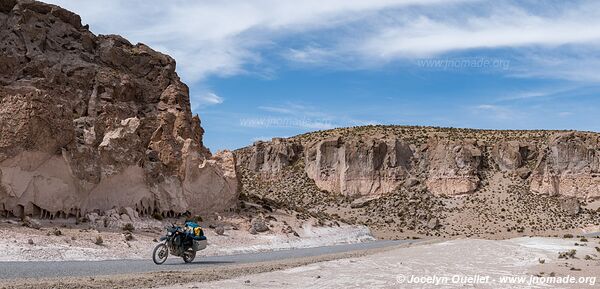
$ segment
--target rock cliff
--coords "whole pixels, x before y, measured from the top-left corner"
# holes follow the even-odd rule
[[[336,194],[355,197],[378,196],[391,192],[401,186],[415,182],[425,184],[428,190],[436,195],[460,195],[472,193],[486,186],[481,180],[491,173],[500,172],[527,180],[532,192],[567,197],[577,197],[585,200],[600,198],[600,158],[599,133],[545,131],[489,131],[434,128],[367,127],[342,129],[307,134],[287,139],[278,139],[271,142],[260,142],[237,151],[238,165],[265,178],[269,178],[286,166],[291,166],[298,160],[302,160],[305,173],[320,189]]]
[[[176,62],[170,57],[155,51],[143,44],[133,45],[118,35],[95,35],[82,25],[79,16],[60,7],[30,0],[2,0],[0,7],[0,213],[19,216],[30,215],[45,217],[80,215],[90,211],[126,207],[134,208],[141,214],[175,215],[184,211],[203,212],[228,209],[236,202],[238,184],[233,153],[219,152],[214,157],[202,144],[203,131],[199,117],[192,115],[187,87],[175,72]]]
[[[399,126],[369,126],[320,131],[289,138],[257,143],[235,151],[243,198],[257,198],[323,219],[331,219],[368,225],[378,237],[395,239],[419,236],[474,236],[494,238],[528,235],[549,235],[575,228],[595,228],[600,225],[600,176],[600,150],[598,133],[564,131],[501,131]]]

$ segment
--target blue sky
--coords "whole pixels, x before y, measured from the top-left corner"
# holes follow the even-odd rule
[[[459,127],[505,129],[573,129],[599,131],[600,99],[600,3],[592,1],[371,0],[319,0],[293,1],[271,0],[241,1],[210,1],[108,0],[104,1],[50,0],[54,3],[77,12],[96,34],[121,34],[133,42],[142,42],[177,59],[179,74],[190,87],[193,110],[200,115],[205,131],[205,143],[211,150],[240,148],[260,139],[290,136],[309,131],[338,127],[373,124],[424,125]]]

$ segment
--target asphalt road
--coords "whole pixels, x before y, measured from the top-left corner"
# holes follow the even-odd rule
[[[354,251],[359,250],[379,248],[413,242],[415,240],[401,240],[397,241],[376,241],[364,243],[288,250],[221,256],[202,257],[201,250],[192,264],[185,264],[181,258],[170,255],[168,260],[162,265],[154,265],[149,254],[148,260],[124,260],[102,261],[52,261],[30,262],[0,262],[0,279],[29,278],[74,277],[107,275],[174,270],[186,270],[209,266],[222,266],[230,264],[239,264],[279,260],[304,257],[310,257],[328,254]]]

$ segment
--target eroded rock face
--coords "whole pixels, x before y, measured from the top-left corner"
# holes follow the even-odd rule
[[[260,142],[247,149],[247,153],[238,154],[238,164],[252,171],[263,174],[267,177],[274,175],[283,168],[290,165],[299,160],[303,160],[305,171],[310,178],[314,180],[321,189],[350,196],[377,195],[389,192],[399,185],[406,177],[411,165],[413,152],[408,144],[398,140],[383,141],[375,139],[349,139],[335,138],[304,145],[292,140],[277,139],[272,142]]]
[[[491,151],[492,157],[498,166],[501,171],[515,171],[522,167],[529,156],[531,156],[531,153],[527,144],[517,141],[507,141],[494,144]]]
[[[597,134],[579,133],[571,132],[554,135],[548,142],[548,144],[544,149],[544,153],[540,155],[537,165],[532,175],[531,187],[532,191],[539,193],[553,195],[558,195],[568,197],[576,197],[582,199],[595,199],[600,198],[600,138]]]
[[[238,160],[238,164],[247,163],[248,168],[253,171],[266,173],[268,174],[281,171],[281,169],[294,163],[301,155],[303,147],[299,142],[289,141],[280,138],[276,138],[269,142],[257,141],[252,147],[252,153],[247,155],[242,155]]]
[[[433,140],[428,144],[429,168],[429,172],[426,184],[428,189],[435,194],[442,195],[456,195],[470,193],[474,192],[477,188],[480,180],[477,174],[482,161],[482,153],[474,140],[457,141],[439,140]]]
[[[412,161],[413,153],[409,145],[399,140],[383,140],[371,138],[348,139],[336,138],[319,142],[308,148],[305,160],[305,170],[309,177],[314,180],[319,187],[328,191],[336,192],[349,196],[380,195],[389,192],[399,185],[408,175]]]
[[[357,203],[391,192],[401,187],[411,191],[428,191],[434,194],[451,196],[473,193],[487,186],[490,181],[494,181],[490,176],[499,174],[511,180],[513,185],[530,187],[533,192],[583,199],[600,198],[600,135],[595,133],[568,133],[552,131],[488,131],[423,128],[351,128],[321,132],[270,142],[262,142],[236,151],[238,166],[256,173],[260,172],[262,180],[272,183],[286,182],[276,173],[290,166],[303,170],[319,189],[334,193],[358,198]],[[389,133],[394,129],[396,134]],[[456,137],[462,135],[469,137]]]
[[[83,26],[79,16],[56,6],[28,0],[0,2],[0,211],[6,214],[56,216],[76,215],[95,210],[103,211],[116,207],[131,207],[143,214],[161,213],[202,212],[226,209],[233,205],[237,197],[237,180],[233,153],[225,152],[212,156],[202,143],[203,132],[198,116],[192,116],[187,85],[181,82],[175,71],[175,61],[170,57],[155,51],[143,44],[133,45],[118,35],[96,36]]]

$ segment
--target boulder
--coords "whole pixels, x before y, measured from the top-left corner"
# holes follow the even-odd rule
[[[560,205],[563,210],[566,214],[571,215],[575,215],[579,214],[581,210],[581,206],[579,200],[575,198],[564,198],[560,200]]]
[[[93,224],[98,220],[100,216],[96,213],[89,213],[88,215],[87,213],[85,217],[89,220],[89,222]]]
[[[256,217],[251,220],[251,230],[253,230],[258,233],[265,232],[269,230],[267,223],[263,217]]]
[[[40,229],[41,227],[41,223],[38,221],[28,216],[26,216],[23,220],[23,226],[24,226],[35,229]]]
[[[122,215],[124,214],[130,218],[128,219],[132,221],[138,219],[138,214],[135,210],[130,207],[125,207],[120,210],[120,212]]]

